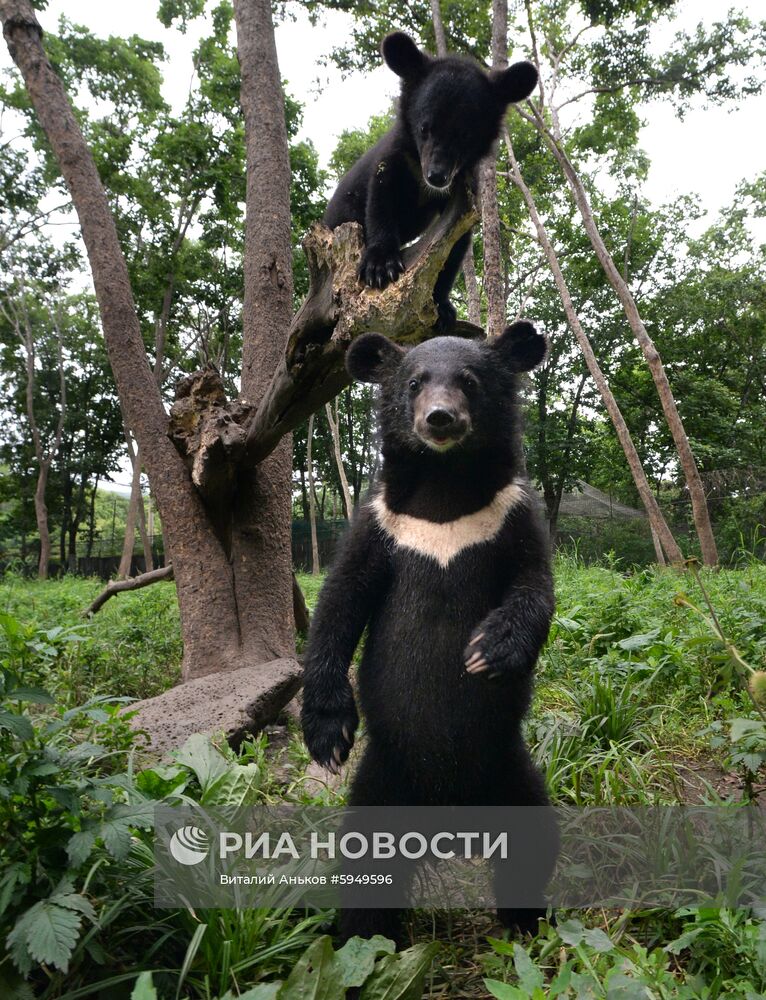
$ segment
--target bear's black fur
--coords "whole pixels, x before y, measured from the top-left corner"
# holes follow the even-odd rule
[[[401,31],[384,37],[381,48],[386,63],[402,80],[397,117],[391,130],[360,158],[340,182],[326,210],[324,221],[331,229],[351,220],[363,225],[366,245],[358,272],[365,284],[383,289],[403,271],[401,247],[421,234],[447,203],[451,185],[468,181],[475,190],[475,168],[489,153],[499,134],[508,104],[527,98],[538,80],[533,64],[521,61],[502,71],[485,72],[477,62],[465,57],[432,58],[418,49],[414,41]],[[471,237],[469,231],[455,245],[435,286],[434,297],[439,313],[439,328],[446,333],[455,322],[455,311],[448,298]]]
[[[378,334],[363,335],[348,348],[347,367],[353,378],[381,384],[379,400],[383,461],[379,482],[359,509],[319,597],[306,648],[302,721],[306,743],[314,759],[335,771],[347,759],[359,720],[347,669],[365,626],[370,627],[357,683],[368,736],[350,791],[350,805],[546,805],[546,791],[522,738],[521,723],[531,701],[533,667],[548,633],[554,604],[548,540],[527,483],[521,477],[521,434],[515,399],[516,373],[532,369],[545,355],[545,341],[528,322],[518,322],[491,344],[440,336],[406,352]],[[395,914],[387,910],[343,911],[342,934],[396,933]],[[539,912],[497,911],[507,926],[535,927]],[[552,867],[554,853],[529,861],[540,868],[540,895]]]

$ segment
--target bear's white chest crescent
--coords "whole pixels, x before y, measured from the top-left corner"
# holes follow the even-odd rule
[[[436,561],[442,568],[446,568],[457,555],[466,549],[490,541],[498,534],[510,510],[525,500],[525,492],[521,482],[515,481],[498,491],[487,506],[477,511],[448,522],[438,523],[404,514],[394,512],[389,509],[381,492],[371,500],[371,506],[379,525],[397,546],[415,551]]]

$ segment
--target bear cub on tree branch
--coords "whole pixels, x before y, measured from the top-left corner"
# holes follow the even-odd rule
[[[384,62],[401,78],[401,93],[394,127],[361,157],[340,182],[326,210],[324,221],[330,229],[353,220],[364,227],[365,247],[359,270],[360,279],[371,287],[384,288],[404,271],[400,247],[419,236],[447,203],[453,185],[467,182],[476,190],[475,170],[497,139],[508,105],[528,97],[537,83],[537,70],[530,62],[519,62],[504,70],[487,73],[472,59],[452,55],[436,59],[421,51],[409,36],[399,31],[386,36],[381,45]],[[434,288],[441,332],[448,332],[457,317],[448,297],[471,239],[469,231],[455,245]]]
[[[365,626],[369,630],[358,678],[359,701],[366,720],[367,739],[351,785],[350,805],[545,806],[548,802],[542,777],[532,762],[522,736],[521,722],[530,704],[534,666],[549,629],[554,603],[548,539],[522,468],[520,421],[515,400],[517,373],[532,370],[545,356],[546,342],[530,322],[516,322],[492,343],[440,336],[406,351],[376,333],[359,337],[348,349],[347,368],[354,379],[378,384],[383,463],[379,480],[356,514],[318,599],[304,658],[303,731],[311,756],[334,771],[348,758],[359,719],[347,670]],[[543,889],[555,861],[554,837],[524,864],[539,887],[540,910],[498,910],[505,925],[534,930],[542,911]],[[396,912],[381,910],[343,910],[340,927],[344,937],[382,933],[397,937]]]

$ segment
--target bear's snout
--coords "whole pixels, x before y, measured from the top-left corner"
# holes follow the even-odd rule
[[[451,393],[439,388],[430,391],[426,389],[416,402],[414,410],[414,429],[416,434],[426,445],[435,450],[446,450],[464,440],[471,431],[471,420],[462,393]]]

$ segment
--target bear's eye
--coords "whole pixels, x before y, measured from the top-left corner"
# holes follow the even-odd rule
[[[408,383],[409,387],[413,392],[418,390],[420,383],[417,378],[411,378]]]
[[[463,391],[467,394],[474,392],[478,387],[478,380],[469,372],[463,372],[460,377],[460,381]]]
[[[422,123],[419,130],[422,137],[426,137],[429,133],[430,129],[428,123]]]

